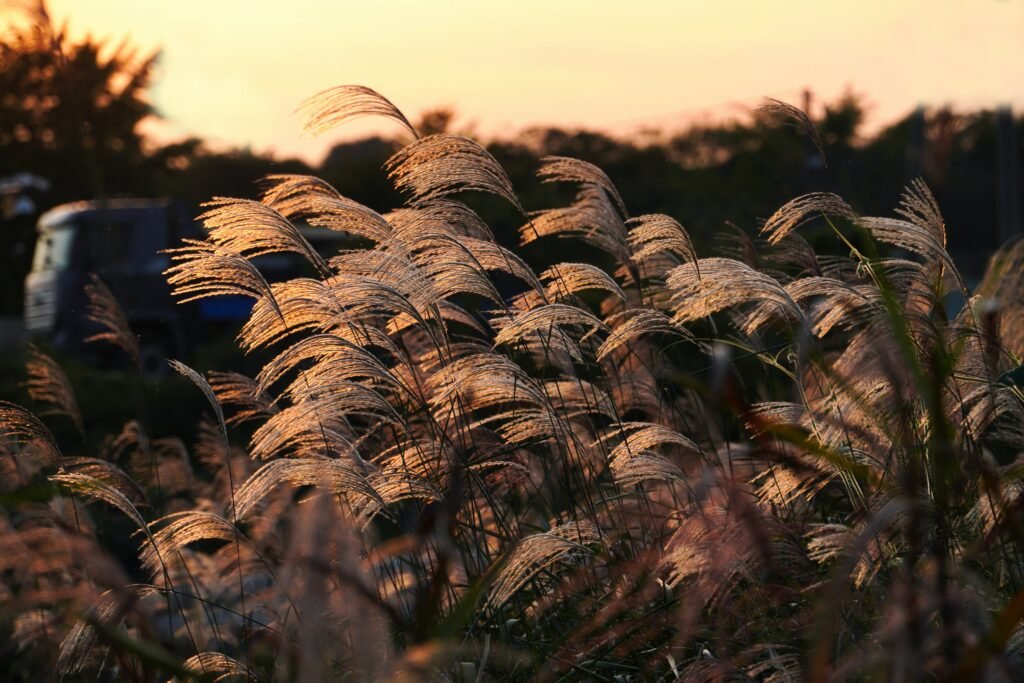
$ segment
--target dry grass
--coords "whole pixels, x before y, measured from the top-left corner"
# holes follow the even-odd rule
[[[411,203],[388,214],[364,208],[313,177],[270,176],[262,202],[216,199],[205,215],[208,238],[176,249],[168,278],[182,300],[233,293],[257,300],[238,343],[273,354],[256,378],[214,372],[207,378],[175,362],[206,398],[216,419],[203,426],[191,455],[179,442],[150,441],[140,423],[131,421],[109,447],[78,456],[80,444],[58,444],[42,421],[17,406],[0,405],[1,456],[13,488],[45,485],[46,501],[12,498],[0,506],[0,600],[17,652],[45,673],[134,680],[194,676],[214,680],[555,679],[610,680],[1013,680],[1023,676],[1021,463],[1024,409],[1019,377],[1021,269],[1020,245],[998,259],[980,297],[966,292],[945,249],[945,227],[933,197],[920,181],[910,185],[895,218],[863,218],[834,194],[807,195],[786,205],[763,226],[769,243],[736,242],[760,262],[697,255],[686,229],[669,216],[631,217],[609,177],[588,163],[566,158],[544,159],[540,179],[578,185],[574,205],[527,214],[502,169],[483,147],[463,137],[417,137],[386,166]],[[521,240],[582,239],[616,260],[609,272],[587,263],[561,263],[539,274],[494,241],[489,228],[453,195],[467,190],[494,194],[521,211]],[[366,88],[342,87],[308,102],[311,131],[372,113],[412,126],[391,103]],[[83,422],[68,379],[41,351],[32,351],[29,390],[48,415]],[[295,251],[308,259],[320,276],[269,285],[248,259],[272,251]],[[366,246],[322,259],[293,226],[298,217],[360,237]],[[850,247],[849,255],[820,257],[796,231],[812,222],[827,226]],[[97,284],[92,312],[111,332],[99,337],[132,351],[122,318]],[[133,531],[139,562],[121,567],[112,549],[127,542],[102,531],[113,510],[124,517],[114,528]],[[957,317],[947,317],[942,299],[957,289],[969,302]],[[777,103],[771,108],[806,129],[810,122]]]

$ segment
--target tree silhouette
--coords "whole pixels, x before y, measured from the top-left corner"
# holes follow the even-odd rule
[[[71,40],[65,26],[55,26],[43,0],[21,4],[28,22],[10,28],[0,41],[0,177],[28,171],[49,180],[53,188],[52,198],[56,201],[132,193],[143,180],[134,171],[147,162],[139,122],[155,113],[146,97],[157,53],[142,55],[125,41],[112,47],[89,36],[81,40]]]

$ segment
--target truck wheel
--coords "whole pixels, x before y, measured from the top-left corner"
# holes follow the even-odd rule
[[[160,332],[150,332],[140,335],[139,344],[139,367],[141,375],[147,379],[158,379],[166,376],[169,372],[168,360],[172,353],[168,343],[160,338]]]

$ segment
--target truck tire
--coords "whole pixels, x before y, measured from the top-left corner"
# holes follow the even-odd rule
[[[166,331],[159,328],[144,328],[139,335],[139,366],[140,374],[146,379],[152,380],[159,379],[168,375],[170,371],[168,360],[175,357],[176,351],[174,342]]]

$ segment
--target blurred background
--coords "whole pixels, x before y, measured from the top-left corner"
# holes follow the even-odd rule
[[[296,109],[303,99],[336,84],[367,84],[392,100],[423,133],[462,132],[483,141],[508,172],[527,210],[549,208],[572,199],[533,178],[539,157],[551,154],[577,157],[600,165],[618,186],[633,214],[664,212],[682,221],[705,254],[739,230],[754,235],[762,221],[789,199],[816,190],[837,192],[864,215],[890,215],[905,184],[920,176],[932,187],[946,218],[952,254],[971,284],[994,249],[1022,232],[1024,140],[1024,2],[1017,0],[870,2],[576,2],[479,3],[463,0],[356,3],[297,0],[264,8],[242,1],[6,0],[0,7],[0,399],[18,399],[22,352],[29,338],[67,354],[73,378],[90,385],[101,371],[110,382],[111,361],[84,351],[82,287],[90,273],[98,274],[121,300],[142,343],[144,372],[159,376],[167,357],[185,357],[198,367],[244,367],[231,340],[247,310],[243,301],[189,308],[172,306],[160,273],[168,263],[158,252],[195,233],[199,203],[215,196],[257,197],[260,178],[273,173],[307,173],[323,177],[345,195],[383,212],[402,204],[380,167],[407,140],[396,126],[368,120],[318,138],[302,137]],[[803,108],[820,130],[827,166],[810,141],[791,126],[756,110],[765,95]],[[513,245],[521,219],[496,201],[470,198],[504,244]],[[297,265],[280,261],[264,265],[281,278],[295,275]],[[549,250],[525,255],[538,266],[561,256]],[[343,238],[315,234],[325,251],[337,249]]]

